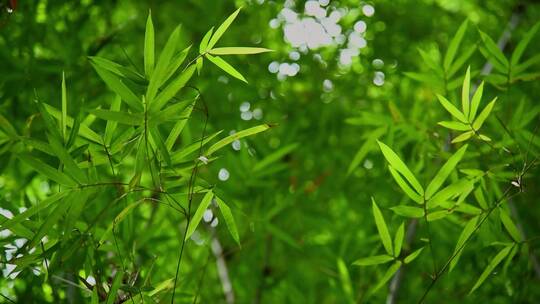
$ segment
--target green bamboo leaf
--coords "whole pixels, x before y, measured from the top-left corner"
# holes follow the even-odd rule
[[[353,265],[362,266],[366,266],[382,264],[395,260],[393,259],[395,258],[389,255],[376,255],[378,256],[373,256],[359,259],[354,262],[353,261]]]
[[[59,132],[58,124],[56,124],[52,116],[45,106],[45,103],[41,102],[40,100],[36,100],[41,116],[46,127],[49,135],[47,136],[49,140],[53,139],[59,141],[59,142],[63,142],[63,138],[60,131]],[[61,121],[63,114],[61,114],[59,118],[59,122]]]
[[[459,131],[465,131],[470,130],[470,126],[467,125],[463,123],[455,121],[440,121],[442,122],[438,122],[438,124],[446,128]]]
[[[154,127],[149,129],[151,138],[152,138],[153,142],[157,145],[158,149],[157,149],[163,158],[163,159],[168,166],[171,166],[172,164],[171,158],[169,153],[171,152],[166,148],[166,147],[162,137],[158,128]]]
[[[451,78],[464,64],[468,62],[470,58],[474,53],[477,49],[477,45],[475,44],[474,44],[461,53],[461,54],[454,62],[451,67],[449,71],[447,71],[447,78]]]
[[[385,126],[372,131],[370,135],[362,145],[353,158],[349,166],[347,171],[347,175],[349,175],[359,166],[362,161],[370,151],[374,149],[376,140],[378,140],[382,135],[386,133],[387,127]]]
[[[61,185],[70,186],[76,186],[76,182],[65,174],[48,165],[37,159],[27,155],[18,155],[17,157],[22,161],[30,166],[39,173],[44,176],[56,182]]]
[[[463,123],[467,124],[469,122],[468,121],[464,115],[464,114],[459,111],[453,104],[444,97],[441,95],[437,94],[437,97],[442,106],[455,118],[462,122]]]
[[[63,202],[59,203],[54,209],[44,220],[39,227],[37,231],[32,238],[25,246],[28,248],[32,248],[36,246],[42,239],[46,234],[51,232],[53,227],[60,219],[65,213],[71,205],[72,201],[76,200],[78,193],[72,192],[69,196],[64,199]]]
[[[439,210],[441,211],[437,211],[429,213],[428,214],[426,218],[428,222],[439,220],[444,218],[453,212],[452,210]]]
[[[225,220],[228,229],[231,235],[238,245],[240,245],[240,239],[235,221],[230,209],[225,203],[222,199],[216,196],[216,200],[219,208]]]
[[[150,111],[157,111],[161,109],[168,102],[181,90],[190,79],[194,72],[196,67],[193,65],[191,65],[183,72],[177,77],[168,84],[157,96],[154,101],[150,106]]]
[[[98,243],[100,245],[104,244],[107,238],[116,226],[122,222],[128,214],[130,214],[134,209],[136,207],[143,203],[143,199],[133,203],[131,203],[123,209],[122,210],[108,226],[104,233],[102,234],[100,239]]]
[[[513,66],[517,66],[521,57],[529,43],[540,28],[540,22],[537,22],[525,35],[518,44],[512,54],[511,59],[511,65]]]
[[[140,83],[144,82],[144,77],[138,73],[117,63],[112,61],[105,58],[94,56],[89,56],[88,58],[93,66],[97,66],[122,78],[126,78],[136,82]]]
[[[522,63],[514,67],[512,71],[514,75],[518,75],[525,71],[530,67],[536,64],[540,63],[540,54],[536,54]]]
[[[58,141],[54,139],[50,141],[50,146],[53,152],[58,158],[64,166],[64,171],[67,173],[80,184],[87,183],[87,178],[84,172],[80,169],[75,161],[68,152],[62,144]]]
[[[395,257],[399,257],[400,256],[404,238],[405,234],[405,229],[403,221],[402,224],[401,224],[396,232],[394,239],[394,255]]]
[[[229,16],[216,30],[214,34],[210,40],[206,48],[207,49],[212,49],[218,41],[235,19],[240,11],[242,9],[240,8],[239,8]]]
[[[338,271],[343,291],[348,302],[352,304],[356,303],[355,302],[354,299],[353,290],[351,282],[350,275],[347,269],[345,262],[340,258],[338,258],[337,261]]]
[[[172,149],[179,135],[180,135],[184,128],[186,124],[187,123],[192,111],[195,104],[195,100],[192,104],[187,106],[180,115],[179,117],[184,118],[185,116],[185,119],[179,119],[175,124],[165,142],[165,146],[166,146],[168,150],[172,151]]]
[[[263,124],[254,127],[237,132],[224,138],[220,140],[214,144],[206,151],[205,156],[209,156],[218,150],[228,145],[234,141],[244,137],[250,136],[267,130],[272,127],[267,124]]]
[[[173,153],[171,157],[173,164],[177,164],[178,163],[186,160],[186,157],[199,150],[201,146],[204,146],[222,132],[223,131],[218,131],[208,136],[201,140],[197,140],[197,141],[191,144],[186,147],[184,147],[178,151]]]
[[[393,276],[398,270],[401,267],[402,263],[401,261],[397,261],[393,264],[392,264],[375,287],[370,293],[374,293],[386,284]]]
[[[187,99],[189,100],[185,100],[177,102],[156,113],[152,113],[148,118],[148,126],[156,126],[167,122],[174,121],[178,121],[187,119],[188,117],[181,115],[187,107],[193,106],[196,100],[192,99]]]
[[[462,231],[459,237],[454,250],[453,255],[454,258],[452,259],[449,267],[449,271],[453,271],[452,270],[457,264],[460,258],[464,248],[464,244],[470,239],[476,228],[476,224],[478,220],[479,216],[476,216],[469,220]]]
[[[384,156],[391,166],[398,172],[403,175],[420,196],[424,195],[424,190],[414,175],[405,164],[393,150],[383,143],[379,141],[377,141],[382,152]]]
[[[469,121],[474,121],[482,96],[483,92],[484,82],[483,80],[482,82],[478,87],[473,96],[469,116]]]
[[[155,48],[154,37],[154,28],[151,16],[151,9],[149,12],[147,19],[145,31],[144,54],[144,66],[146,78],[150,80],[154,67],[154,52]]]
[[[223,59],[219,57],[215,57],[208,54],[204,56],[221,69],[232,76],[238,79],[247,83],[247,80],[243,77],[241,73],[237,71],[237,70],[224,60]]]
[[[10,122],[1,114],[0,115],[0,128],[12,139],[14,139],[18,137],[17,131],[16,130]]]
[[[177,26],[171,34],[168,39],[168,40],[160,54],[160,55],[149,82],[146,94],[146,100],[148,104],[152,104],[160,86],[163,84],[164,80],[168,73],[168,68],[175,53],[179,42],[180,36],[180,26]]]
[[[500,209],[499,213],[501,222],[506,229],[507,231],[514,241],[519,242],[523,241],[522,240],[521,233],[520,235],[519,231],[514,223],[510,217],[504,209]]]
[[[461,179],[444,188],[431,197],[428,201],[427,204],[428,209],[434,208],[447,201],[469,190],[469,189],[473,189],[474,180]]]
[[[484,109],[478,116],[476,120],[474,122],[472,126],[475,130],[479,130],[491,112],[494,106],[497,99],[497,97],[495,97]]]
[[[113,120],[108,120],[106,126],[105,130],[104,141],[106,145],[110,145],[116,129],[118,122]],[[112,112],[119,112],[121,107],[121,99],[119,95],[116,95],[116,97],[111,105],[110,110]]]
[[[390,209],[395,213],[398,215],[411,218],[419,218],[424,216],[424,212],[423,208],[409,206],[401,205],[399,206],[391,207]]]
[[[469,294],[472,294],[477,288],[481,286],[481,285],[493,271],[502,260],[509,254],[513,247],[513,245],[511,245],[503,248],[492,260],[485,269],[475,284],[470,291]]]
[[[162,79],[160,85],[159,83],[159,88],[176,73],[179,68],[185,60],[191,48],[191,45],[182,50],[179,54],[178,52],[171,60],[171,62],[168,67],[167,70],[165,78]]]
[[[59,192],[52,195],[48,197],[39,203],[30,207],[23,212],[16,215],[12,218],[4,221],[0,224],[1,229],[10,229],[16,225],[28,219],[34,215],[47,208],[54,203],[60,200],[66,196],[70,192],[64,190],[63,192]]]
[[[102,144],[102,140],[101,136],[96,133],[87,126],[85,124],[81,123],[79,133],[81,136],[95,143]],[[56,119],[59,121],[61,116],[61,112],[57,109],[47,104],[43,103],[44,108]],[[69,116],[67,116],[67,125],[72,128],[73,128],[75,123],[73,118]]]
[[[261,170],[278,161],[291,152],[296,149],[299,145],[300,144],[294,143],[292,144],[291,144],[281,148],[265,157],[254,165],[252,170],[255,172],[261,171]]]
[[[138,126],[142,125],[143,121],[143,115],[138,113],[136,114],[126,112],[106,110],[102,109],[91,109],[87,111],[93,115],[104,120],[117,122],[123,124],[129,125]]]
[[[123,275],[123,271],[117,271],[109,292],[107,296],[107,299],[106,304],[111,304],[116,303],[116,300],[119,288],[122,282]]]
[[[415,260],[422,252],[424,248],[425,247],[421,247],[421,248],[413,252],[404,259],[404,263],[407,264],[408,264]]]
[[[470,138],[474,135],[474,131],[470,130],[472,131],[465,132],[461,134],[452,140],[452,143],[456,143],[468,140]]]
[[[200,75],[203,67],[203,57],[198,57],[200,58],[197,58],[196,62],[197,74]]]
[[[392,166],[388,166],[388,168],[392,176],[398,185],[409,198],[418,203],[421,204],[423,203],[423,198],[414,191],[409,185],[402,177]]]
[[[462,91],[462,105],[463,113],[465,117],[469,117],[470,106],[470,102],[469,98],[470,98],[469,94],[470,88],[470,65],[467,69],[463,82]]]
[[[468,145],[465,145],[457,151],[448,160],[441,168],[429,184],[426,189],[425,195],[425,199],[428,200],[436,193],[450,174],[462,158],[467,149]]]
[[[212,35],[214,27],[212,27],[203,37],[199,46],[199,54],[203,54],[207,51],[208,47],[208,43]]]
[[[65,77],[65,73],[63,71],[62,76],[62,103],[61,101],[62,107],[62,114],[60,123],[62,132],[61,132],[64,142],[67,142],[66,134],[67,126],[67,93]]]
[[[373,197],[372,198],[372,209],[374,217],[378,232],[382,242],[385,249],[389,255],[393,255],[393,250],[392,241],[386,224],[384,218]]]
[[[482,40],[486,49],[490,56],[489,57],[490,61],[495,61],[504,67],[504,72],[508,71],[509,63],[508,61],[502,52],[498,47],[497,45],[488,35],[481,31],[479,31]]]
[[[464,35],[467,29],[468,23],[466,19],[460,26],[450,43],[447,51],[444,58],[443,64],[445,71],[449,71],[451,65],[454,59],[456,53],[458,49]]]
[[[212,199],[214,196],[213,192],[210,189],[205,195],[202,200],[198,207],[189,224],[189,226],[185,236],[185,240],[188,240],[195,231],[201,220],[205,211],[211,203]]]
[[[271,52],[274,50],[264,48],[252,47],[222,47],[220,48],[215,48],[208,51],[208,53],[212,54],[213,55],[238,55],[257,54],[267,52]]]
[[[110,72],[104,69],[92,62],[94,68],[100,77],[110,89],[121,97],[123,101],[135,111],[138,112],[142,112],[143,109],[141,101],[117,76]]]

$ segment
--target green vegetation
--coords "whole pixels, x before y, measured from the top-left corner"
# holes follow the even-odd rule
[[[539,209],[540,106],[538,102],[540,87],[540,5],[532,1],[350,1],[346,0],[292,1],[245,0],[227,1],[0,1],[0,246],[0,303],[440,303],[534,303],[540,301]]]

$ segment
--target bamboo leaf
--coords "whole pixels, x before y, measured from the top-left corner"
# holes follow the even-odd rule
[[[228,136],[220,140],[214,144],[206,151],[205,156],[209,156],[218,150],[228,145],[234,141],[244,137],[250,136],[267,130],[272,127],[267,124],[263,124],[247,129],[243,130]]]
[[[106,304],[112,304],[116,302],[116,299],[119,288],[122,282],[123,275],[123,271],[117,271],[116,275],[115,276],[109,292],[107,296],[107,299]]]
[[[500,209],[499,213],[501,222],[506,229],[507,231],[514,241],[519,242],[523,241],[522,240],[521,233],[520,235],[519,231],[514,223],[510,217],[504,209]]]
[[[498,47],[497,45],[488,35],[481,31],[479,31],[480,33],[481,38],[488,53],[489,53],[489,57],[490,61],[495,61],[497,62],[504,67],[505,73],[508,69],[509,65],[508,61],[502,52]]]
[[[221,37],[232,23],[234,21],[241,9],[242,8],[239,8],[229,16],[216,30],[214,34],[210,40],[206,48],[206,49],[210,49],[214,47]]]
[[[471,109],[469,115],[469,121],[474,121],[480,102],[482,97],[484,85],[484,84],[483,80],[482,82],[478,87],[473,96],[471,105]]]
[[[428,209],[434,208],[447,201],[465,192],[470,189],[472,189],[474,184],[474,180],[461,179],[444,188],[440,191],[435,194],[428,200],[427,205]]]
[[[371,293],[374,293],[387,283],[393,276],[398,270],[401,267],[402,263],[401,261],[396,261],[395,263],[391,265],[389,269],[386,272],[381,279],[377,284]]]
[[[415,260],[422,252],[424,248],[425,247],[421,247],[421,248],[413,252],[404,259],[404,263],[407,264],[408,264]]]
[[[299,146],[297,143],[292,143],[294,144],[291,144],[281,148],[274,152],[270,154],[258,162],[253,166],[253,172],[261,171],[261,170],[278,161],[286,155],[294,150]]]
[[[66,134],[67,126],[67,93],[65,77],[65,73],[63,71],[62,76],[62,103],[61,101],[62,107],[62,114],[60,122],[62,132],[61,132],[64,142],[67,142]]]
[[[471,236],[474,232],[476,228],[476,224],[478,220],[478,216],[476,216],[469,220],[462,231],[459,237],[454,250],[453,254],[454,258],[452,260],[450,264],[449,271],[453,271],[452,270],[458,262],[462,253],[464,248],[462,248],[466,242],[470,239]]]
[[[208,51],[208,53],[212,54],[213,55],[239,55],[256,54],[268,52],[272,52],[274,50],[264,48],[252,47],[223,47],[221,48],[215,48]]]
[[[41,224],[38,229],[30,241],[26,244],[27,248],[32,248],[36,246],[36,244],[40,242],[44,236],[51,232],[52,228],[59,220],[65,213],[70,206],[72,201],[77,199],[76,198],[77,193],[71,193],[68,197],[64,199],[64,201],[58,204],[55,208],[45,219]]]
[[[154,37],[154,28],[151,16],[151,11],[150,9],[147,19],[145,31],[144,54],[144,66],[146,78],[150,80],[154,67],[154,52],[155,48]]]
[[[441,168],[426,188],[425,199],[428,200],[436,193],[450,174],[462,158],[467,149],[468,145],[465,145],[457,151],[448,160]]]
[[[127,125],[140,126],[143,122],[143,118],[142,114],[134,114],[125,112],[100,109],[91,109],[87,111],[97,117],[108,121],[112,121]]]
[[[75,186],[77,183],[65,174],[46,164],[39,160],[30,156],[24,155],[17,155],[22,161],[30,166],[39,173],[44,176],[56,182],[61,185],[70,186]]]
[[[195,231],[201,220],[205,211],[211,203],[212,199],[214,196],[213,192],[210,189],[205,195],[199,205],[189,224],[189,226],[185,236],[185,240],[188,240]]]
[[[108,120],[106,126],[105,130],[104,141],[106,145],[110,145],[116,129],[118,122],[113,120]],[[116,97],[111,105],[110,110],[112,112],[116,112],[120,111],[121,105],[121,99],[119,95],[116,95]]]
[[[454,58],[457,51],[464,35],[467,29],[468,23],[466,19],[460,26],[450,43],[448,47],[448,49],[444,58],[443,64],[445,71],[449,71]]]
[[[467,125],[463,123],[455,121],[440,121],[442,122],[438,122],[438,124],[446,128],[459,131],[465,131],[470,130],[470,126]]]
[[[171,33],[165,46],[161,52],[158,60],[151,77],[149,83],[146,94],[146,100],[148,104],[152,104],[157,93],[159,88],[167,75],[167,70],[179,43],[180,35],[180,26],[177,26],[173,32]]]
[[[231,235],[238,245],[240,245],[240,239],[235,221],[230,209],[225,203],[222,199],[216,196],[216,200],[220,210],[225,220],[228,229]]]
[[[421,197],[424,193],[424,190],[414,175],[393,150],[383,143],[379,141],[377,141],[382,152],[384,156],[389,163],[395,170],[403,175]]]
[[[212,27],[203,37],[203,38],[200,43],[199,48],[199,54],[203,54],[207,51],[208,47],[207,48],[210,39],[213,32],[214,27]]]
[[[513,247],[513,245],[511,245],[503,248],[492,260],[485,269],[475,284],[470,291],[469,294],[472,294],[476,289],[482,285],[482,284],[492,272],[505,257],[509,254]]]
[[[384,218],[373,197],[372,198],[372,209],[377,229],[383,245],[385,249],[389,255],[393,255],[393,250],[392,241],[386,224]]]
[[[353,290],[349,273],[346,266],[344,261],[340,258],[338,258],[337,261],[338,270],[341,283],[343,291],[348,301],[348,302],[353,304],[355,303],[354,299]]]
[[[94,68],[100,77],[111,90],[120,96],[121,96],[122,100],[136,112],[142,112],[143,109],[141,101],[117,76],[106,70],[100,67],[93,62],[92,63]]]
[[[437,97],[442,106],[455,118],[462,122],[463,123],[467,124],[468,122],[463,113],[462,113],[449,101],[444,97],[441,95],[437,94]]]
[[[513,66],[517,66],[521,57],[525,50],[528,45],[536,33],[540,28],[540,22],[537,22],[525,35],[520,41],[516,47],[511,57],[511,65]]]
[[[185,85],[189,81],[192,76],[194,72],[196,67],[193,65],[191,65],[175,79],[171,81],[155,99],[154,103],[150,104],[150,111],[158,111],[178,93]]]
[[[462,107],[463,113],[465,117],[469,117],[470,105],[469,95],[470,87],[470,65],[467,69],[463,82],[462,91]]]
[[[470,46],[466,51],[462,52],[460,56],[455,60],[451,67],[449,71],[447,71],[447,77],[450,78],[467,62],[468,62],[470,58],[474,53],[477,49],[477,44]]]
[[[175,124],[169,135],[166,140],[165,143],[166,148],[171,151],[179,135],[180,135],[184,128],[188,120],[188,119],[191,115],[191,113],[195,104],[195,102],[191,103],[193,104],[187,106],[180,115],[180,117],[184,118],[185,116],[185,119],[179,119]]]
[[[400,206],[391,207],[390,209],[395,213],[401,216],[412,218],[419,218],[424,216],[424,212],[423,208],[408,206],[402,205],[398,205]]]
[[[376,255],[378,256],[373,256],[359,259],[354,262],[353,261],[353,265],[361,266],[365,266],[376,265],[386,263],[391,261],[395,258],[389,255]]]
[[[150,135],[155,144],[157,145],[158,149],[157,149],[163,158],[163,159],[168,166],[172,166],[171,158],[169,152],[170,152],[166,147],[162,137],[157,127],[152,127],[154,128],[150,128]]]
[[[484,109],[478,116],[474,122],[472,126],[474,130],[479,130],[491,112],[494,106],[497,99],[497,97],[495,97]]]
[[[160,87],[175,74],[181,65],[185,60],[192,46],[188,46],[183,50],[179,53],[174,56],[171,60],[171,62],[168,67],[167,70],[165,78],[162,79],[160,85],[159,83],[159,87]]]
[[[66,196],[70,191],[62,191],[64,192],[59,192],[52,195],[46,198],[46,199],[27,209],[23,212],[16,215],[12,218],[6,220],[0,224],[1,229],[9,229],[22,222],[28,219],[34,215],[47,208],[54,203],[60,200]]]
[[[388,167],[388,168],[392,176],[398,185],[409,198],[418,203],[421,204],[423,203],[423,198],[414,191],[409,185],[395,169],[391,166]]]
[[[444,218],[453,212],[450,210],[439,210],[441,211],[437,211],[429,213],[426,217],[427,221],[429,222],[439,220]]]
[[[237,71],[237,70],[224,60],[223,59],[219,57],[215,57],[208,54],[204,56],[221,69],[232,76],[238,79],[247,83],[247,80],[243,77],[241,73]]]
[[[405,229],[403,221],[402,224],[401,224],[396,232],[394,239],[394,255],[395,257],[399,257],[400,256],[404,238],[405,234]]]
[[[474,135],[474,131],[470,130],[472,131],[465,132],[461,134],[452,140],[452,143],[456,143],[468,140],[470,138]]]
[[[96,133],[88,127],[83,123],[81,123],[80,128],[80,135],[88,140],[89,140],[95,143],[102,144],[102,141],[101,136]],[[57,109],[47,104],[43,103],[44,108],[52,115],[55,119],[60,120],[61,114],[61,112]],[[73,128],[75,123],[74,124],[74,119],[69,116],[67,118],[67,124],[68,126]]]

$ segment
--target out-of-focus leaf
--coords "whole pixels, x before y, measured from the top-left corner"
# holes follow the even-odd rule
[[[482,284],[497,266],[509,253],[512,249],[514,245],[510,245],[503,248],[491,261],[480,276],[476,283],[475,284],[470,291],[469,294],[472,294],[476,289],[482,285]]]

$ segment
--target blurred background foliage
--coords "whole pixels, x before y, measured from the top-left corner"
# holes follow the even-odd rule
[[[507,87],[479,74],[487,59],[476,49],[445,88],[433,73],[429,63],[441,61],[450,41],[464,19],[470,23],[458,54],[482,44],[478,28],[497,41],[512,20],[516,22],[504,52],[509,55],[519,40],[540,18],[540,3],[534,1],[503,0],[499,1],[470,0],[286,1],[253,0],[219,1],[105,1],[93,0],[71,1],[0,1],[0,111],[19,131],[40,134],[44,126],[39,122],[27,129],[38,111],[35,96],[60,109],[62,70],[66,73],[69,99],[80,101],[93,108],[110,104],[114,97],[90,66],[88,56],[100,56],[141,69],[145,22],[148,11],[152,11],[158,49],[179,23],[183,47],[198,43],[211,26],[216,26],[238,7],[244,8],[220,42],[221,46],[253,45],[276,50],[259,56],[236,56],[229,60],[247,79],[248,85],[232,78],[210,64],[192,81],[201,92],[209,113],[208,132],[223,130],[226,134],[264,122],[278,124],[271,131],[235,142],[213,163],[200,172],[231,207],[240,232],[241,247],[237,246],[220,222],[215,230],[199,228],[198,239],[188,241],[180,275],[176,303],[198,301],[202,303],[230,302],[231,292],[237,303],[314,303],[383,302],[388,291],[381,291],[368,300],[364,296],[385,270],[378,268],[359,268],[350,264],[359,257],[372,255],[381,248],[372,216],[370,196],[374,196],[383,210],[404,201],[404,197],[391,179],[384,160],[375,144],[361,149],[365,142],[378,138],[392,146],[415,172],[422,171],[421,183],[437,171],[449,132],[435,123],[449,118],[436,100],[437,93],[456,101],[467,64],[472,68],[473,82],[486,78],[486,99],[498,95],[497,116],[514,131],[524,130],[510,139],[494,118],[489,122],[497,139],[503,138],[511,151],[539,155],[540,139],[532,137],[538,117],[538,73]],[[494,274],[480,290],[467,298],[467,292],[494,252],[486,245],[495,240],[487,236],[466,249],[456,270],[442,278],[428,297],[428,302],[459,303],[534,303],[540,299],[538,280],[525,253],[504,276]],[[118,242],[131,273],[139,273],[155,286],[174,276],[183,219],[161,207],[152,220],[143,215],[119,234]],[[77,276],[96,276],[95,269],[84,269],[85,253],[80,252],[53,277],[45,278],[42,264],[11,276],[8,264],[0,264],[4,274],[0,281],[0,292],[19,303],[58,302],[82,303],[90,300]],[[47,196],[49,185],[5,151],[0,151],[0,204],[3,214],[14,214]],[[521,227],[531,236],[538,235],[540,210],[536,204],[540,193],[538,169],[529,171],[524,193],[514,199]],[[398,302],[415,303],[431,281],[427,257],[405,271]],[[440,232],[433,241],[440,264],[452,251],[461,228],[449,221],[435,223],[430,229]],[[214,232],[222,248],[232,292],[224,290],[212,244]],[[480,168],[493,164],[522,165],[508,154],[483,151]],[[111,253],[94,262],[105,279],[122,263],[116,254]],[[205,117],[196,111],[181,139],[188,142],[199,136]],[[540,35],[534,36],[523,57],[532,58],[540,49]],[[4,261],[18,243],[8,235],[3,235]],[[400,217],[384,211],[392,232],[399,227]],[[511,168],[500,171],[500,180],[514,178]],[[425,226],[419,226],[415,243],[426,237]],[[112,212],[99,220],[106,226],[117,215]],[[527,118],[515,117],[518,107]],[[317,34],[323,23],[325,38]],[[106,193],[98,198],[108,204]],[[540,70],[538,61],[532,70]]]

